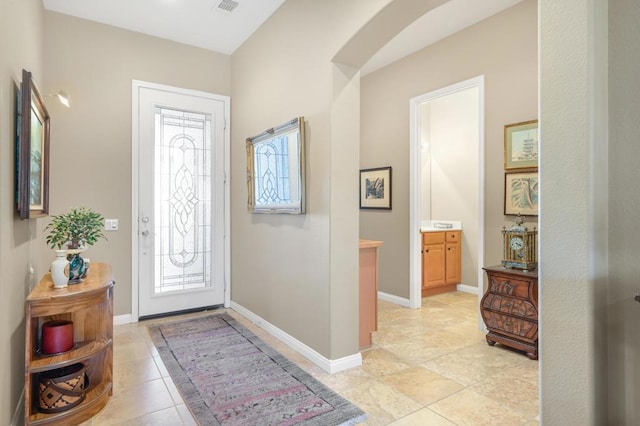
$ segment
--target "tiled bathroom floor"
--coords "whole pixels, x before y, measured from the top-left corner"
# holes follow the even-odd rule
[[[474,425],[538,425],[538,363],[517,352],[497,346],[491,348],[486,344],[483,333],[477,329],[477,296],[465,293],[457,292],[424,298],[422,310],[412,310],[382,301],[378,302],[378,331],[373,334],[374,345],[363,353],[363,366],[332,375],[327,374],[300,355],[232,310],[225,310],[261,338],[328,386],[367,412],[366,425]],[[85,425],[191,425],[195,423],[162,363],[147,333],[148,322],[114,327],[114,393],[107,406]]]

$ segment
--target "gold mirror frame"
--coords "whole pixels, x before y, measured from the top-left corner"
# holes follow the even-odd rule
[[[249,213],[276,214],[305,214],[305,150],[304,117],[298,117],[279,126],[267,130],[258,135],[246,139],[247,163],[248,209]]]

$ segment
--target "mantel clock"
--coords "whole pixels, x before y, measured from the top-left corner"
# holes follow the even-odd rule
[[[537,229],[530,230],[522,224],[525,222],[519,214],[515,220],[515,225],[507,229],[505,225],[502,230],[503,240],[503,253],[502,266],[524,270],[525,271],[537,269]]]

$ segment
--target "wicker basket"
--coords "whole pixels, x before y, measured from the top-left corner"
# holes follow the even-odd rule
[[[86,391],[89,387],[88,378],[85,365],[81,363],[77,363],[67,367],[40,373],[38,378],[39,382],[38,387],[38,410],[44,413],[58,413],[70,409],[79,404],[84,400]]]

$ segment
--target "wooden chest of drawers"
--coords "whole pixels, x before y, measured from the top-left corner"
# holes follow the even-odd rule
[[[484,321],[489,331],[486,337],[489,346],[499,343],[525,352],[530,359],[538,359],[538,286],[537,271],[524,272],[516,269],[506,269],[501,266],[484,267],[488,278],[488,284],[484,295],[481,301],[481,313]]]

